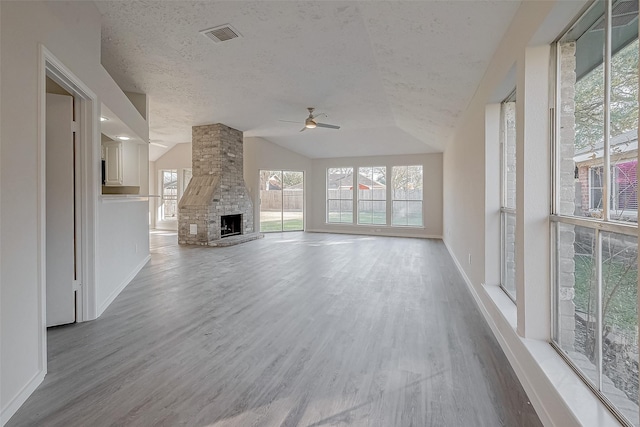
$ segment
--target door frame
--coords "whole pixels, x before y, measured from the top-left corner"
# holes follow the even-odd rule
[[[38,211],[37,230],[38,265],[37,278],[39,301],[40,368],[45,372],[47,359],[46,324],[46,77],[49,77],[74,96],[78,115],[76,119],[78,130],[76,134],[79,150],[76,165],[76,175],[80,185],[76,192],[78,196],[75,221],[79,221],[78,234],[80,252],[76,256],[80,266],[80,283],[76,295],[76,318],[78,322],[96,319],[97,307],[96,295],[97,223],[99,184],[99,143],[100,139],[99,118],[100,110],[96,94],[90,89],[43,45],[39,44],[38,99],[38,175],[37,180],[38,194],[37,207]]]

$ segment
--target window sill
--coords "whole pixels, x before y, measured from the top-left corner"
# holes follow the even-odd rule
[[[553,425],[570,425],[566,419],[562,419],[558,414],[564,412],[572,415],[576,425],[600,427],[620,426],[619,422],[600,400],[578,376],[549,343],[544,341],[522,338],[516,333],[517,321],[517,307],[499,286],[482,285],[482,289],[485,293],[492,307],[485,304],[481,309],[531,400],[543,423],[547,420]],[[549,384],[561,400],[557,401],[545,391]],[[497,311],[500,318],[491,318],[490,312]],[[482,304],[482,296],[475,294],[476,302]],[[500,328],[501,323],[508,328]],[[529,364],[527,359],[534,363]],[[546,379],[547,385],[543,384]]]
[[[374,229],[378,228],[379,229],[389,230],[402,229],[410,229],[423,230],[426,228],[423,226],[411,226],[397,225],[375,224],[360,224],[356,223],[336,222],[325,222],[325,225],[330,226],[336,225],[339,226],[350,226],[363,228],[368,229]]]

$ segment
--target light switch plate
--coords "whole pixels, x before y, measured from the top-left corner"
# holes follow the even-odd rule
[[[197,224],[190,224],[190,234],[194,235],[197,234]]]

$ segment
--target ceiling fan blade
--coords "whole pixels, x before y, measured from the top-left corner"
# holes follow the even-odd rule
[[[326,113],[320,113],[313,115],[313,118],[314,120],[322,116],[327,117],[328,117]]]
[[[307,129],[306,126],[302,128],[299,132],[302,132],[306,130]]]
[[[316,126],[319,127],[333,129],[340,129],[340,126],[328,124],[320,123],[316,123]]]
[[[293,123],[298,123],[299,125],[300,121],[301,120],[295,121],[283,120],[279,120],[280,122]]]

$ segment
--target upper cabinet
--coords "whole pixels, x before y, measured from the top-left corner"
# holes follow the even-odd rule
[[[149,165],[148,161],[149,155],[148,132],[137,132],[111,111],[103,104],[101,108],[100,124],[101,130],[102,166],[102,194],[109,195],[146,195],[149,191],[148,184],[149,178],[148,169]],[[134,116],[142,118],[142,113],[147,110],[146,96],[138,94],[129,94],[132,98],[132,103],[138,110]]]
[[[119,141],[108,141],[102,143],[105,166],[104,186],[127,186],[140,187],[140,158],[139,153],[140,149],[139,144],[133,142]]]

